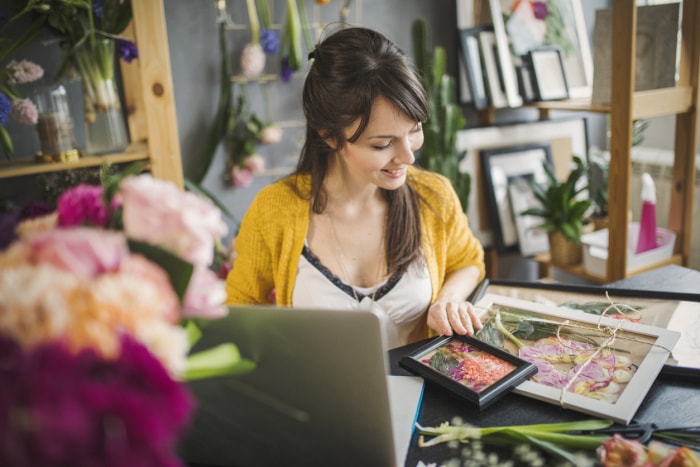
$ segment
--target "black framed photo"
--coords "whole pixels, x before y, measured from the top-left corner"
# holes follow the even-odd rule
[[[416,351],[404,357],[399,361],[399,365],[415,374],[435,383],[460,396],[481,409],[486,407],[521,383],[533,376],[538,371],[536,366],[511,354],[469,336],[456,335],[437,337]]]
[[[566,71],[564,67],[563,54],[561,48],[557,46],[546,46],[528,51],[528,61],[531,67],[536,100],[545,101],[565,99],[570,97]]]
[[[499,253],[505,253],[517,251],[519,243],[518,231],[512,205],[510,199],[510,192],[513,185],[520,183],[523,177],[536,183],[543,183],[547,180],[543,164],[552,164],[551,145],[547,142],[481,150],[481,160],[483,171],[483,177],[488,209],[491,214],[490,219],[493,230],[494,243]]]
[[[486,28],[477,27],[460,30],[460,44],[466,76],[466,84],[468,87],[468,92],[471,97],[471,101],[476,109],[483,109],[489,107],[489,101],[485,85],[478,35]]]

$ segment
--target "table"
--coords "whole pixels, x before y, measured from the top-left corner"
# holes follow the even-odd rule
[[[589,415],[513,393],[508,394],[482,411],[471,407],[462,399],[439,386],[426,382],[423,399],[417,420],[423,426],[437,426],[444,422],[450,422],[455,417],[459,417],[465,422],[475,426],[500,426],[524,424],[566,422],[594,418]],[[700,376],[664,374],[657,378],[634,417],[636,422],[652,422],[664,424],[700,425]],[[692,293],[700,292],[700,272],[673,265],[618,281],[607,286],[621,288],[669,292]],[[462,446],[455,448],[442,444],[427,448],[418,447],[418,434],[416,430],[412,438],[405,466],[415,467],[420,460],[427,464],[435,461],[439,465],[453,458],[458,458]],[[425,341],[389,350],[390,369],[392,374],[410,375],[407,371],[397,365],[401,357],[419,348]],[[509,448],[500,448],[495,451],[504,453],[500,460],[505,460]]]

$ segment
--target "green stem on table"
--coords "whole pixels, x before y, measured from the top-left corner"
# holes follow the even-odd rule
[[[495,321],[497,329],[502,333],[516,345],[518,349],[520,349],[525,346],[521,341],[514,336],[510,331],[508,331],[502,323],[501,318],[500,311],[497,311],[495,317]]]

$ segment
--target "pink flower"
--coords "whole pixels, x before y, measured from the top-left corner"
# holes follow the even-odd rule
[[[262,129],[260,139],[261,144],[277,144],[281,141],[283,134],[283,130],[279,126],[271,124]]]
[[[28,60],[23,60],[19,62],[12,60],[7,66],[7,68],[10,72],[10,77],[8,81],[12,84],[19,84],[33,82],[43,77],[44,71],[42,67]]]
[[[103,193],[102,187],[98,186],[81,184],[73,188],[66,190],[59,198],[57,202],[58,220],[59,227],[67,227],[81,225],[92,225],[100,227],[108,226],[109,212],[102,199]]]
[[[245,168],[241,168],[237,165],[234,164],[231,169],[231,180],[234,187],[242,188],[250,186],[252,183],[254,175],[250,169]]]
[[[240,61],[242,74],[247,79],[256,79],[261,75],[264,69],[266,57],[264,51],[259,43],[248,43],[244,48],[241,54]]]
[[[71,229],[60,229],[43,232],[30,236],[27,240],[30,253],[30,262],[34,264],[47,263],[59,269],[67,271],[82,279],[89,280],[101,274],[116,271],[123,260],[129,253],[125,238],[118,233],[79,227]]]
[[[25,125],[35,125],[38,120],[38,110],[32,101],[27,98],[22,99],[14,99],[12,103],[12,110],[10,115],[16,120]]]
[[[607,467],[643,467],[646,463],[647,457],[645,449],[643,445],[637,441],[629,440],[617,434],[614,435],[597,448],[598,459]]]
[[[182,314],[183,318],[220,318],[226,314],[226,309],[224,305],[226,298],[226,294],[223,281],[219,279],[216,273],[205,266],[195,266],[183,300],[183,304]]]
[[[147,174],[126,178],[121,184],[124,229],[128,237],[161,247],[196,265],[207,265],[212,263],[216,239],[226,234],[228,229],[222,218],[220,210],[208,199],[180,189],[172,183],[156,179]]]
[[[244,159],[242,164],[244,168],[249,170],[253,174],[259,174],[264,172],[266,163],[264,158],[258,154],[254,154],[248,156]]]

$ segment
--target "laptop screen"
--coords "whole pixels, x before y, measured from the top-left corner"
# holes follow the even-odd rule
[[[181,457],[190,464],[245,466],[284,465],[387,466],[396,464],[387,381],[387,356],[383,349],[379,321],[371,312],[308,310],[250,306],[231,308],[228,316],[209,324],[196,348],[207,348],[223,342],[235,342],[243,356],[256,362],[256,369],[245,375],[206,379],[187,383],[198,402],[193,422],[181,445]]]

